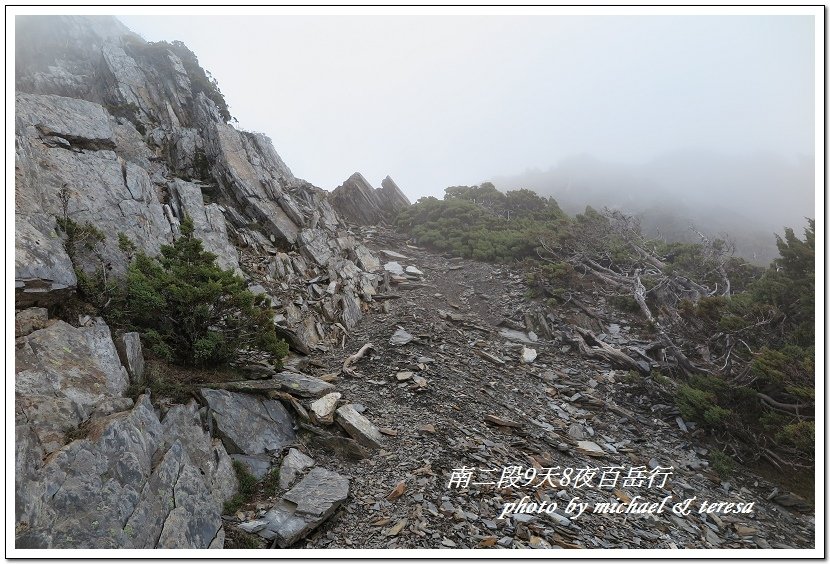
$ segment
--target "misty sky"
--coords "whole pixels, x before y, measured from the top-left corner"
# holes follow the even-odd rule
[[[118,16],[126,25],[150,41],[179,39],[185,42],[217,80],[241,128],[265,132],[295,174],[330,191],[357,170],[376,186],[389,173],[413,201],[423,195],[441,196],[445,187],[551,167],[564,158],[584,153],[611,162],[642,163],[674,150],[697,149],[739,155],[764,152],[790,159],[814,155],[814,26],[812,16],[304,16],[186,16]]]

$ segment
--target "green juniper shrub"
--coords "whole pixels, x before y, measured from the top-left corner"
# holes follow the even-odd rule
[[[181,234],[174,244],[162,246],[160,257],[152,258],[139,252],[128,269],[126,297],[124,311],[129,323],[142,331],[147,346],[158,356],[174,363],[193,366],[220,364],[232,359],[239,350],[252,349],[268,352],[278,360],[287,354],[287,345],[276,336],[273,327],[273,313],[266,297],[255,295],[248,290],[245,281],[230,270],[223,270],[215,264],[215,255],[203,249],[202,242],[195,237],[192,220],[186,217],[181,223]]]
[[[709,454],[711,468],[723,479],[730,477],[734,471],[735,464],[732,458],[724,452],[720,450],[712,450]]]
[[[459,256],[487,262],[510,262],[536,256],[536,249],[543,234],[559,231],[568,220],[554,200],[542,198],[527,190],[520,190],[501,193],[490,183],[485,183],[480,186],[463,186],[447,188],[443,201],[433,197],[425,197],[402,211],[396,219],[396,226],[412,234],[420,244]]]

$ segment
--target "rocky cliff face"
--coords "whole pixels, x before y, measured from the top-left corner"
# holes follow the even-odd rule
[[[410,205],[409,201],[394,181],[388,176],[383,180],[380,188],[373,188],[361,174],[356,172],[332,192],[332,203],[336,210],[349,222],[360,225],[375,225],[391,221],[400,210]]]
[[[137,402],[122,396],[130,382],[141,380],[126,369],[142,360],[136,336],[114,337],[102,320],[79,320],[79,326],[49,318],[49,310],[75,293],[78,271],[124,274],[128,259],[118,245],[121,234],[150,256],[175,240],[183,217],[192,217],[196,234],[221,265],[246,278],[253,292],[270,294],[277,311],[274,325],[294,350],[305,354],[337,342],[356,324],[377,288],[378,259],[349,232],[323,191],[294,176],[265,136],[234,129],[219,90],[184,44],[147,43],[110,17],[17,17],[16,48],[15,277],[17,317],[16,392],[17,547],[213,547],[222,545],[221,506],[237,489],[225,443],[211,437],[204,427],[216,424],[222,438],[221,407],[193,403],[158,412],[145,394]],[[274,440],[242,455],[279,452],[293,432],[293,422],[279,402],[223,390],[223,406],[244,405],[262,419]],[[106,236],[95,252],[70,257],[65,248],[59,220],[92,225]],[[343,484],[336,479],[338,503],[345,497]],[[115,342],[134,356],[118,355]]]
[[[96,257],[87,257],[74,267],[90,271],[101,266],[120,274],[127,260],[118,248],[118,233],[123,233],[143,251],[153,255],[177,236],[180,219],[188,214],[194,221],[196,232],[224,268],[233,268],[280,298],[282,333],[303,353],[331,337],[336,323],[349,329],[360,316],[361,301],[370,299],[376,285],[377,261],[346,229],[323,191],[294,176],[264,135],[239,131],[226,123],[224,102],[190,51],[181,44],[148,44],[114,20],[105,18],[19,17],[17,38],[16,187],[17,257],[15,278],[18,305],[48,305],[71,293],[76,281],[73,266],[60,244],[55,219],[65,216],[79,223],[90,223],[108,235]],[[312,286],[301,282],[314,279]]]

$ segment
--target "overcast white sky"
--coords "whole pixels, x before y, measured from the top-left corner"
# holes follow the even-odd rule
[[[271,137],[278,152],[296,175],[330,191],[357,170],[376,186],[389,173],[413,201],[423,195],[441,196],[447,185],[470,184],[536,167],[546,169],[567,156],[586,153],[610,162],[641,163],[675,149],[698,148],[732,154],[771,152],[790,159],[814,154],[814,24],[811,16],[400,16],[237,16],[118,16],[128,26],[149,41],[181,39],[217,79],[233,114],[244,129],[262,131]]]

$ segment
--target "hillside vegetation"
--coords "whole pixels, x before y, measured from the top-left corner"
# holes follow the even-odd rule
[[[617,212],[588,209],[569,218],[552,198],[543,198],[528,190],[499,192],[492,184],[449,187],[443,199],[423,198],[399,215],[395,225],[411,234],[417,244],[482,261],[520,263],[537,295],[553,305],[591,300],[582,296],[599,295],[620,314],[633,314],[642,322],[642,330],[654,341],[646,350],[665,378],[648,377],[654,393],[670,394],[683,417],[704,427],[738,462],[764,461],[782,470],[809,469],[814,465],[815,430],[813,417],[815,401],[814,221],[810,219],[802,240],[789,228],[776,240],[780,256],[764,269],[735,256],[731,242],[695,232],[699,243],[670,243],[646,237],[635,218]]]

